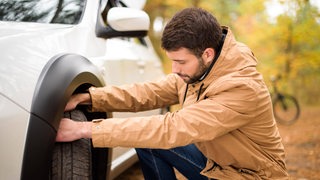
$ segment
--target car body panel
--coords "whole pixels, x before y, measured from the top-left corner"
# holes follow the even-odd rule
[[[22,168],[22,163],[24,151],[25,141],[25,137],[27,133],[28,121],[20,121],[24,119],[28,119],[30,114],[24,109],[20,106],[13,102],[1,93],[0,94],[0,105],[1,113],[0,117],[1,121],[0,128],[1,129],[0,134],[0,140],[1,144],[0,155],[1,162],[0,175],[0,179],[20,179],[20,172]]]
[[[46,110],[39,110],[44,104],[35,107],[35,102],[39,102],[37,93],[39,86],[44,84],[41,74],[52,58],[56,57],[62,54],[73,54],[86,59],[95,66],[95,70],[89,71],[100,83],[90,83],[94,85],[102,84],[115,85],[146,81],[156,79],[164,75],[161,67],[161,63],[153,48],[148,37],[130,38],[115,38],[109,39],[97,37],[95,30],[97,18],[100,9],[99,5],[100,1],[87,1],[82,19],[79,24],[50,24],[26,22],[14,22],[0,21],[0,102],[0,140],[1,144],[0,155],[1,162],[6,162],[0,164],[0,179],[21,179],[23,174],[29,174],[36,173],[31,170],[23,167],[26,161],[31,162],[34,157],[28,155],[32,149],[28,148],[28,144],[33,144],[38,147],[39,142],[30,142],[30,131],[40,136],[44,133],[48,139],[41,137],[44,144],[39,150],[49,152],[52,145],[53,139],[58,123],[59,116],[53,115],[54,117],[46,117]],[[137,160],[133,153],[132,149],[126,149],[116,148],[114,155],[111,169],[116,171],[110,177],[112,178],[119,174],[126,167]],[[141,116],[139,115],[160,114],[160,109],[141,113],[114,113],[113,117]],[[55,80],[65,80],[62,78],[68,78],[72,79],[72,73],[68,74],[68,70],[64,69],[60,76],[56,76]],[[63,106],[68,99],[63,99],[54,111],[58,113],[63,111]],[[70,95],[66,88],[61,90],[65,97]],[[80,65],[74,60],[71,65],[75,67]],[[127,163],[123,165],[122,160]],[[57,92],[60,87],[53,92]],[[47,86],[54,80],[51,80]],[[45,102],[51,100],[42,100]],[[52,143],[45,143],[49,141]]]

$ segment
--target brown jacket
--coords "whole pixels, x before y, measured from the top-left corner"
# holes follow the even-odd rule
[[[89,88],[92,99],[92,107],[94,111],[118,112],[125,111],[130,111],[134,112],[152,109],[179,103],[184,107],[176,112],[146,117],[114,118],[96,122],[93,126],[92,139],[95,147],[113,147],[117,146],[153,148],[170,148],[194,143],[208,159],[207,166],[201,173],[208,177],[218,179],[286,179],[288,175],[286,171],[284,148],[273,115],[270,95],[261,75],[256,69],[257,61],[250,49],[246,46],[236,41],[231,31],[225,27],[227,34],[220,55],[207,77],[203,81],[187,86],[177,75],[171,74],[159,81],[129,85],[125,85],[120,87],[108,86],[101,88]],[[185,101],[184,96],[187,89]]]

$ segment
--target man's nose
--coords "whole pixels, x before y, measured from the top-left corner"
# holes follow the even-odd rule
[[[180,69],[178,64],[176,62],[172,62],[172,73],[177,73],[175,74],[180,73]]]

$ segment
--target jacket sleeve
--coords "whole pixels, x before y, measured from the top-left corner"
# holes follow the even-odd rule
[[[171,74],[160,80],[155,82],[138,83],[130,85],[114,86],[107,86],[98,88],[94,87],[89,88],[90,93],[92,102],[92,111],[113,112],[135,112],[154,109],[163,107],[171,105],[178,103],[178,98],[177,83],[176,85],[177,78],[175,74]]]
[[[259,107],[256,97],[261,95],[257,93],[255,89],[245,85],[239,87],[235,87],[233,91],[224,91],[186,107],[176,112],[163,115],[144,117],[139,117],[112,119],[107,119],[93,125],[93,144],[97,147],[112,147],[117,146],[153,148],[169,148],[186,145],[197,142],[212,140],[220,136],[249,123],[255,119],[256,110],[263,111],[264,108]]]

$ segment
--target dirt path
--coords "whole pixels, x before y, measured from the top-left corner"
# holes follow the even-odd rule
[[[288,169],[289,174],[291,175],[291,179],[304,180],[320,180],[320,107],[303,107],[302,110],[301,118],[294,124],[290,126],[285,126],[279,125],[279,129],[286,149],[287,156],[286,161]]]
[[[300,119],[294,124],[289,126],[279,125],[279,130],[283,139],[283,142],[286,149],[286,160],[288,171],[290,175],[290,179],[295,180],[320,180],[320,106],[316,107],[303,107]],[[143,177],[139,168],[139,164],[135,164],[135,165],[117,178],[116,180],[143,180]],[[178,179],[180,180],[185,179],[179,175]]]

